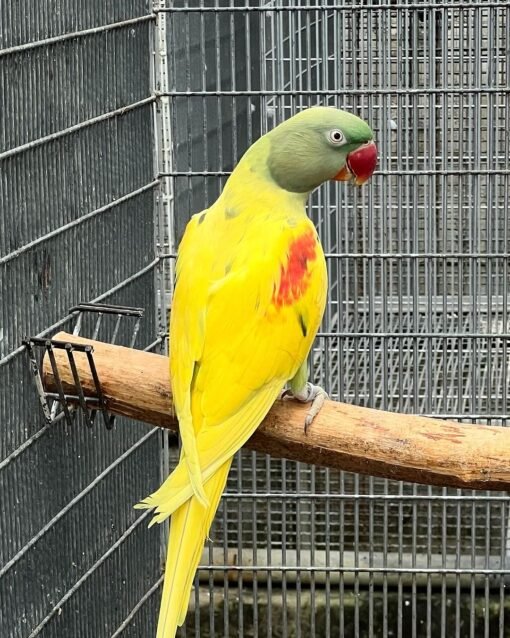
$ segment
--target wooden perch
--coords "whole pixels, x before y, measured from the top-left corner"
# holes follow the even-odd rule
[[[510,487],[510,428],[460,424],[411,415],[385,412],[331,401],[327,402],[306,436],[303,427],[306,408],[295,401],[277,401],[264,421],[247,444],[249,448],[275,456],[380,477],[435,485],[484,489],[505,490]],[[169,384],[168,359],[163,356],[85,339],[61,332],[53,337],[61,341],[92,344],[94,359],[109,411],[114,414],[126,416],[154,425],[176,430],[178,425],[173,409]],[[65,393],[76,394],[72,374],[65,350],[54,350]],[[74,353],[85,396],[95,396],[94,385],[84,353]],[[48,391],[56,391],[56,385],[47,355],[43,363],[43,382]]]

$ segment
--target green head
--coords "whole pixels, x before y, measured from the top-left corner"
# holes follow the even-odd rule
[[[272,178],[280,187],[288,191],[304,193],[312,191],[322,183],[330,179],[345,180],[353,179],[356,184],[362,184],[373,174],[377,160],[377,149],[373,141],[373,134],[370,128],[363,120],[352,114],[335,108],[318,106],[307,109],[290,118],[271,131],[263,139],[269,141],[267,167]]]

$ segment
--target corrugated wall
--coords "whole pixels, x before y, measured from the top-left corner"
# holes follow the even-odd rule
[[[155,487],[159,479],[160,434],[142,425],[119,420],[113,432],[106,431],[99,418],[91,432],[79,418],[71,428],[62,422],[48,427],[41,416],[25,353],[19,347],[23,335],[54,334],[50,326],[72,327],[67,310],[76,303],[100,298],[109,303],[143,307],[147,310],[137,342],[142,348],[155,340],[154,239],[154,159],[150,40],[153,21],[148,0],[116,2],[63,0],[23,3],[7,0],[0,3],[0,603],[0,634],[3,638],[113,636],[159,576],[159,534],[148,534],[145,519],[138,523],[132,504]],[[157,600],[151,598],[127,623],[123,636],[153,635]],[[100,337],[108,339],[114,326],[105,319]]]

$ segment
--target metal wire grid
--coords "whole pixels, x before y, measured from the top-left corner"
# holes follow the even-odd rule
[[[339,400],[381,408],[506,425],[508,414],[508,76],[507,35],[510,17],[508,2],[369,3],[305,2],[174,4],[167,6],[172,76],[169,93],[176,142],[172,170],[178,235],[190,215],[214,200],[235,160],[253,138],[303,107],[322,102],[351,109],[372,122],[382,154],[377,174],[361,192],[345,186],[325,186],[311,200],[311,210],[328,255],[331,300],[313,354],[314,376]],[[243,451],[234,466],[198,579],[192,609],[183,635],[340,636],[507,636],[510,630],[504,587],[508,569],[508,500],[506,495],[431,488],[334,472]]]
[[[0,635],[10,638],[78,636],[136,636],[154,631],[158,600],[151,594],[160,576],[159,537],[147,536],[145,516],[137,518],[130,506],[159,483],[161,439],[157,431],[121,419],[113,434],[97,424],[91,433],[79,419],[71,429],[46,425],[39,411],[21,340],[27,334],[51,335],[58,329],[72,329],[73,317],[67,310],[80,301],[96,300],[143,306],[147,314],[138,336],[140,345],[159,349],[162,338],[156,338],[155,277],[160,261],[155,255],[154,191],[160,187],[154,157],[154,65],[151,55],[155,17],[147,0],[112,3],[53,0],[43,3],[0,2],[0,328],[0,476]],[[99,337],[108,340],[115,330],[116,320],[104,319]]]

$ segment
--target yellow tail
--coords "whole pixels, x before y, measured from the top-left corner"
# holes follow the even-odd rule
[[[182,505],[172,514],[163,589],[157,633],[157,638],[174,638],[178,627],[184,623],[188,606],[193,578],[199,563],[206,537],[217,509],[228,475],[232,459],[228,459],[204,485],[205,492],[209,505],[205,508],[195,496]]]
[[[194,493],[190,478],[186,455],[183,451],[178,465],[158,490],[136,505],[137,509],[154,508],[154,516],[150,524],[160,523],[171,515],[170,534],[161,606],[158,625],[157,638],[174,638],[177,628],[184,623],[189,600],[192,581],[200,559],[204,543],[226,482],[233,456],[250,436],[267,413],[282,388],[282,381],[276,379],[252,395],[238,411],[220,424],[197,428],[196,445],[205,495],[208,504],[204,506]]]

